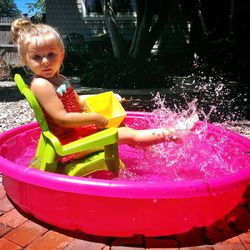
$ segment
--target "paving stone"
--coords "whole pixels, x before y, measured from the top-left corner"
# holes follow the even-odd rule
[[[24,247],[31,243],[32,242],[37,238],[42,235],[49,230],[45,228],[38,224],[34,222],[29,220],[24,223],[7,234],[5,236],[6,239],[8,239],[13,242]]]
[[[106,245],[103,243],[87,241],[79,239],[75,239],[69,243],[70,244],[63,249],[66,250],[79,250],[77,249],[86,250],[103,250]]]
[[[16,209],[12,209],[12,210],[6,213],[0,217],[0,223],[2,223],[14,228],[18,227],[19,226],[24,223],[24,222],[28,220],[28,219],[19,213]]]
[[[17,245],[17,244],[14,243],[4,238],[1,238],[0,241],[0,249],[3,250],[17,250],[22,249],[22,247]]]
[[[246,249],[242,243],[240,242],[238,243],[218,243],[214,245],[213,244],[213,249],[216,250],[246,250]]]
[[[13,229],[7,225],[5,225],[1,223],[0,224],[0,237],[1,237],[7,233]]]
[[[66,234],[73,237],[78,239],[81,240],[89,242],[95,242],[102,243],[104,245],[108,245],[112,242],[113,238],[113,237],[98,236],[86,234],[82,232],[78,231],[65,231],[67,232]],[[57,231],[63,234],[64,234],[65,230],[59,229],[57,229]]]
[[[247,232],[240,235],[239,236],[239,237],[243,244],[246,248],[248,250],[250,250],[250,231]]]
[[[3,186],[0,182],[0,200],[5,197],[6,197],[6,194]]]
[[[213,250],[213,247],[208,245],[201,245],[203,246],[199,246],[187,247],[182,247],[178,249],[182,250]]]
[[[224,243],[237,244],[241,243],[241,241],[239,237],[240,236],[236,236],[231,238],[230,238],[224,241]]]
[[[26,250],[37,250],[56,249],[62,249],[64,248],[73,240],[72,237],[70,237],[66,235],[61,234],[55,231],[49,230],[51,231],[49,231],[34,241],[29,245],[26,248]]]
[[[0,211],[7,212],[13,209],[14,207],[12,203],[11,203],[7,197],[5,197],[1,199],[0,202]]]

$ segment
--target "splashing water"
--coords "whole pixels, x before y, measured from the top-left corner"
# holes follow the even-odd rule
[[[191,180],[192,181],[201,180],[205,182],[210,179],[220,179],[228,175],[232,175],[241,169],[249,167],[250,163],[249,144],[247,140],[241,140],[240,136],[235,137],[233,132],[228,130],[213,126],[206,122],[199,121],[193,129],[189,130],[184,126],[179,126],[184,119],[188,119],[196,116],[200,113],[195,102],[190,103],[190,110],[173,111],[165,108],[165,106],[160,107],[151,113],[143,113],[143,115],[130,116],[126,119],[126,123],[130,126],[138,129],[153,128],[163,125],[169,126],[171,125],[179,127],[183,136],[182,143],[167,142],[148,147],[142,147],[138,148],[125,145],[119,146],[119,151],[120,157],[126,167],[115,180],[126,180],[140,182],[171,182]],[[8,159],[20,165],[28,166],[35,153],[39,136],[39,128],[32,132],[26,133],[13,137],[6,143],[5,154]],[[114,179],[114,176],[108,172],[104,173],[97,172],[88,178]],[[21,145],[20,150],[12,151],[13,145]]]
[[[121,146],[120,153],[122,159],[127,167],[125,171],[123,171],[118,179],[122,180],[126,179],[138,181],[175,181],[203,179],[205,181],[210,178],[221,178],[221,176],[229,175],[235,173],[242,167],[246,167],[250,162],[245,160],[245,154],[237,143],[231,140],[228,131],[222,134],[209,133],[207,120],[216,108],[212,106],[208,114],[197,108],[197,98],[187,104],[187,108],[183,109],[175,106],[175,110],[165,107],[165,98],[161,98],[159,92],[153,99],[157,107],[150,115],[147,119],[138,119],[127,125],[137,129],[154,128],[172,128],[176,129],[178,137],[182,137],[182,143],[167,142],[148,147],[134,148],[127,146]],[[194,129],[191,129],[198,119],[199,115],[207,118],[203,121],[196,124]],[[222,85],[217,87],[218,93],[223,87]],[[242,163],[240,168],[238,164],[239,160]]]
[[[248,113],[247,102],[249,101],[247,97],[248,95],[248,82],[244,84],[244,80],[240,85],[239,78],[231,75],[213,67],[207,63],[204,59],[195,54],[193,67],[194,73],[192,86],[196,96],[199,100],[200,104],[204,109],[207,107],[214,109],[212,114],[210,118],[213,121],[219,122],[236,121],[246,117]]]

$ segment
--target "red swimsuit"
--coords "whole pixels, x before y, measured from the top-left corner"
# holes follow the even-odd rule
[[[48,126],[51,132],[59,139],[62,144],[66,144],[68,143],[87,136],[92,134],[98,131],[96,127],[93,125],[83,126],[76,128],[68,128],[62,127],[56,124],[50,116],[45,110],[43,110]],[[80,105],[78,101],[78,98],[72,86],[68,83],[64,81],[56,90],[57,94],[58,97],[63,104],[66,111],[67,112],[80,112],[82,113]],[[70,160],[74,156],[69,156],[71,157],[62,157],[59,161],[64,162]],[[63,84],[65,85],[63,91],[58,91]]]

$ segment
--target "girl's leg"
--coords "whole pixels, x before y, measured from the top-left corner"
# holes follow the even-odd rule
[[[181,140],[180,139],[176,137],[174,129],[155,129],[137,130],[127,127],[119,127],[118,130],[118,134],[119,144],[138,145],[148,146],[168,141],[178,142]],[[91,154],[98,151],[102,150],[102,148],[96,148],[92,149],[79,153],[78,153],[72,158],[74,159],[78,159]]]
[[[118,131],[119,144],[137,145],[141,145],[148,146],[168,141],[175,141],[178,139],[174,137],[175,131],[172,129],[166,130],[168,129],[153,129],[141,130],[137,130],[127,127],[120,127],[119,126]]]

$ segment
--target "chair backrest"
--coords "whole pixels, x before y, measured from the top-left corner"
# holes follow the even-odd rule
[[[43,132],[44,131],[49,131],[49,129],[46,121],[42,110],[36,98],[33,94],[30,89],[25,83],[23,79],[20,74],[15,74],[14,79],[20,91],[26,98],[30,106],[33,110],[35,114],[36,119],[40,126]]]

